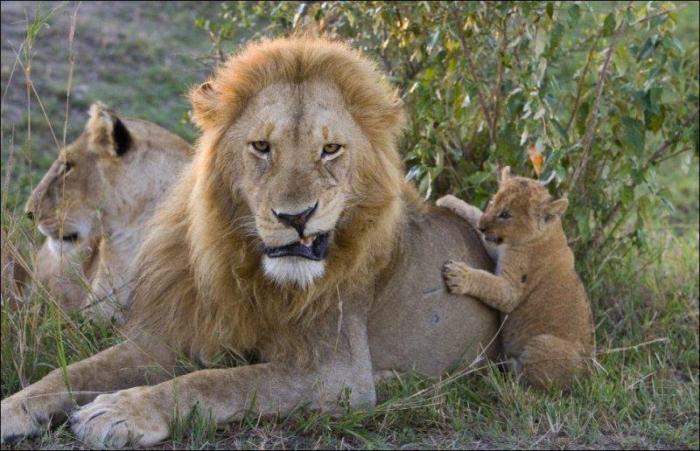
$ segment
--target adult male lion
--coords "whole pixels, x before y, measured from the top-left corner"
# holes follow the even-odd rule
[[[128,297],[130,274],[136,254],[143,238],[145,224],[192,155],[192,149],[184,140],[153,123],[140,119],[120,117],[117,113],[98,102],[91,106],[84,132],[73,142],[64,147],[26,203],[26,213],[36,221],[39,231],[47,237],[35,258],[35,279],[55,295],[66,309],[83,309],[88,316],[120,319]]]
[[[155,217],[152,230],[142,248],[127,341],[66,368],[76,403],[84,406],[72,415],[72,429],[81,440],[96,446],[150,445],[168,437],[168,425],[175,411],[185,416],[196,404],[209,411],[219,423],[239,418],[249,409],[265,414],[284,412],[303,404],[316,408],[332,408],[342,392],[353,407],[375,403],[374,374],[387,370],[412,371],[435,377],[461,358],[473,359],[496,333],[496,314],[478,301],[459,299],[445,292],[440,272],[444,260],[459,259],[481,269],[489,265],[488,257],[470,226],[449,211],[426,207],[402,177],[402,166],[395,145],[403,123],[402,107],[371,62],[345,45],[316,38],[287,38],[253,44],[227,62],[212,79],[191,93],[196,120],[203,131],[194,162]],[[74,407],[59,368],[37,383],[2,401],[2,440],[38,432],[51,416]],[[224,369],[201,370],[173,378],[175,359],[180,351],[205,362],[221,351],[255,353],[263,363]],[[94,398],[96,391],[114,392]]]

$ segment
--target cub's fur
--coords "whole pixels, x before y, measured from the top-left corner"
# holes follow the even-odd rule
[[[541,388],[553,385],[562,388],[569,387],[574,376],[583,372],[591,361],[594,348],[594,327],[590,305],[583,286],[574,268],[574,258],[561,225],[561,217],[568,205],[567,199],[553,199],[539,181],[511,176],[509,167],[502,171],[498,191],[484,213],[452,196],[440,199],[439,204],[452,210],[474,224],[478,221],[478,227],[486,241],[496,244],[498,253],[496,274],[472,268],[461,262],[448,262],[443,269],[447,287],[454,293],[477,297],[490,306],[508,315],[503,325],[502,340],[506,355],[516,359],[516,367],[527,384]]]
[[[66,310],[81,309],[90,317],[121,319],[130,288],[129,282],[132,261],[141,242],[145,224],[192,154],[190,146],[180,138],[157,125],[143,120],[121,117],[100,103],[91,106],[85,130],[75,141],[64,147],[27,202],[26,210],[46,239],[35,258],[34,277],[51,295],[56,296]]]

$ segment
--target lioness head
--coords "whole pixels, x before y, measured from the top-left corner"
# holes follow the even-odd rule
[[[500,244],[515,245],[526,243],[548,233],[549,227],[558,227],[560,217],[566,210],[568,203],[567,198],[554,199],[540,182],[528,178],[512,176],[510,167],[506,167],[501,171],[498,192],[490,201],[484,213],[479,222],[479,228],[487,240]]]
[[[401,102],[382,80],[373,63],[343,44],[312,38],[291,38],[254,44],[232,59],[210,80],[192,93],[196,119],[205,132],[203,141],[212,143],[216,153],[214,166],[228,192],[226,196],[241,200],[248,212],[247,233],[260,241],[261,260],[266,276],[281,285],[290,284],[305,288],[324,275],[334,252],[350,245],[345,241],[352,233],[361,240],[362,230],[371,226],[368,222],[381,219],[361,216],[361,211],[385,206],[397,197],[401,170],[394,144],[403,122]]]
[[[56,253],[64,253],[77,250],[80,244],[102,234],[109,234],[132,222],[151,202],[160,197],[173,175],[168,172],[168,162],[187,158],[188,146],[156,125],[135,119],[122,119],[116,113],[97,102],[90,107],[88,121],[83,132],[76,140],[60,150],[59,155],[31,195],[24,210],[36,223],[40,232],[48,238],[49,247]]]

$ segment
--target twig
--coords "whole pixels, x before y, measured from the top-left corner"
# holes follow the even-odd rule
[[[663,155],[667,150],[677,143],[678,137],[691,125],[697,121],[700,110],[700,108],[696,108],[695,112],[687,119],[683,122],[676,133],[665,141],[654,153],[648,161],[643,166],[642,171],[645,172],[650,166],[678,155],[690,149],[686,148],[668,155]],[[592,236],[590,250],[597,249],[601,244],[603,231],[618,215],[621,211],[622,205],[622,201],[618,200],[614,206],[609,210],[605,217],[596,228]]]
[[[625,29],[626,29],[624,19],[613,36],[609,45],[606,58],[602,68],[601,67],[599,78],[596,87],[595,99],[593,108],[589,115],[590,120],[582,142],[582,158],[572,177],[569,187],[569,191],[575,190],[577,186],[579,178],[584,174],[590,159],[590,153],[594,139],[597,123],[597,119],[603,89],[614,50]]]
[[[636,345],[625,347],[615,348],[603,351],[596,352],[596,355],[604,355],[632,350],[635,350],[641,347],[647,346],[655,343],[662,342],[668,342],[671,340],[666,337],[657,338],[652,340],[640,343]]]
[[[70,97],[73,80],[75,61],[75,55],[73,46],[77,20],[77,13],[81,3],[78,3],[73,13],[71,20],[69,31],[69,68],[68,79],[66,89],[65,116],[63,128],[62,142],[64,148],[66,145],[67,130],[69,118]]]
[[[478,74],[477,69],[469,52],[469,48],[463,35],[459,35],[462,46],[462,51],[469,66],[470,72],[476,84],[478,101],[483,111],[486,120],[490,128],[492,128],[492,119],[490,111],[481,91],[481,87],[483,84]]]
[[[504,71],[503,56],[507,48],[508,40],[507,33],[508,15],[503,20],[502,39],[501,48],[498,55],[497,78],[493,93],[494,99],[492,113],[492,121],[490,133],[490,144],[494,144],[496,142],[498,125],[500,114],[500,105],[502,98],[501,87],[503,79]]]
[[[595,40],[588,53],[586,61],[581,73],[578,84],[577,88],[577,92],[573,110],[565,128],[566,133],[568,133],[573,122],[577,114],[580,107],[580,103],[582,95],[583,87],[585,80],[593,58],[593,55],[598,44],[599,36],[597,36]]]

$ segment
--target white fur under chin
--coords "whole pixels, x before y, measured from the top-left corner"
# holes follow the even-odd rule
[[[54,239],[52,238],[48,238],[48,246],[52,253],[58,257],[63,256],[71,255],[77,246],[73,242]]]
[[[325,268],[325,262],[310,260],[299,257],[288,257],[270,258],[265,256],[263,260],[264,271],[266,275],[277,283],[281,285],[288,283],[296,283],[299,287],[304,288],[312,284],[315,279],[319,278],[324,274]]]

